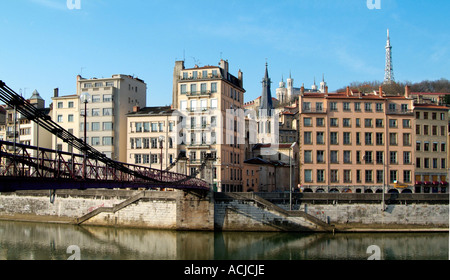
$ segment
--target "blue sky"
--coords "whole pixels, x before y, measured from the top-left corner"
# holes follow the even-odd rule
[[[255,0],[204,1],[152,0],[81,0],[81,9],[68,9],[66,0],[15,0],[2,2],[0,17],[0,78],[17,92],[21,90],[27,98],[36,88],[49,105],[54,88],[60,88],[61,95],[75,94],[76,76],[81,73],[87,78],[109,77],[114,74],[130,74],[145,80],[148,86],[147,106],[171,105],[172,77],[175,60],[185,59],[187,67],[210,65],[217,65],[221,58],[229,60],[231,74],[237,75],[239,68],[244,72],[244,86],[247,91],[245,101],[251,100],[261,95],[261,84],[267,59],[274,94],[279,81],[292,73],[295,87],[311,86],[315,78],[319,83],[323,73],[331,91],[344,87],[354,81],[384,80],[386,32],[390,28],[396,81],[418,82],[427,79],[450,78],[450,21],[448,17],[450,1],[379,0],[382,9],[368,9],[366,0],[283,0],[277,1]]]

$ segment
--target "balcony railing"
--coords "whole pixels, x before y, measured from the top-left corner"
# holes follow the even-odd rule
[[[386,114],[391,115],[413,115],[414,113],[414,111],[413,110],[397,109],[388,109],[386,112]]]
[[[310,113],[325,114],[327,113],[327,109],[323,108],[303,108],[302,111],[302,113]]]

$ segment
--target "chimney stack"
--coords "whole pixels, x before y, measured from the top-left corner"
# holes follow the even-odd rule
[[[346,90],[346,94],[348,98],[350,95],[350,90],[349,86],[347,86]]]
[[[407,85],[405,87],[405,97],[408,98],[410,97],[410,87],[411,86]]]
[[[383,95],[382,87],[380,84],[379,89],[379,94],[381,98]]]
[[[57,97],[59,97],[59,88],[55,88],[54,91],[54,95],[55,99]]]
[[[133,108],[133,112],[135,112],[135,113],[139,111],[140,109],[140,107],[138,106],[134,106]]]

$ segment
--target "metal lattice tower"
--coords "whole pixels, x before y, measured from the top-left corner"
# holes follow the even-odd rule
[[[394,76],[393,66],[392,57],[392,47],[390,43],[390,41],[389,28],[387,31],[387,36],[386,55],[386,62],[385,75],[384,82],[385,84],[389,84],[395,81]]]

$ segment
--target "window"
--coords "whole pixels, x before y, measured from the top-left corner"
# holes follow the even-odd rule
[[[151,132],[158,132],[158,124],[156,123],[151,123]]]
[[[72,115],[68,115],[68,121],[69,123],[74,121],[74,115],[70,114]]]
[[[181,94],[185,95],[187,92],[187,85],[185,84],[181,84],[180,89]]]
[[[365,173],[365,182],[368,183],[372,183],[373,181],[373,174],[372,170],[366,170]]]
[[[384,124],[383,119],[376,119],[376,127],[379,128],[383,128],[384,126]]]
[[[411,121],[408,119],[404,119],[403,122],[403,128],[411,128]]]
[[[57,106],[58,109],[62,109],[63,107],[63,102],[59,102],[58,101]]]
[[[366,113],[367,112],[372,112],[372,103],[366,103],[364,105]]]
[[[338,151],[330,151],[330,162],[333,163],[339,163],[338,156]]]
[[[313,162],[312,155],[312,151],[305,151],[304,154],[304,163],[311,163]]]
[[[403,136],[403,146],[411,146],[411,134],[407,133],[404,133]]]
[[[68,104],[68,108],[74,108],[74,102],[73,101],[69,101]]]
[[[92,109],[92,116],[100,116],[100,109],[99,109],[95,108],[97,109]]]
[[[395,119],[390,119],[389,122],[389,127],[392,128],[397,128],[397,120]]]
[[[330,121],[330,126],[333,127],[338,127],[338,119],[336,118],[331,118]]]
[[[384,162],[384,152],[380,151],[377,151],[376,154],[376,163],[379,164],[383,164]]]
[[[331,170],[330,173],[330,180],[332,183],[336,183],[339,182],[338,170]]]
[[[324,151],[317,151],[317,163],[322,163],[326,162],[324,160]]]
[[[383,170],[377,170],[376,173],[376,177],[377,183],[383,183],[384,179],[384,174]]]
[[[383,104],[381,103],[376,103],[376,112],[383,112]]]
[[[137,122],[136,124],[135,122],[135,131],[138,132],[142,132],[142,123],[141,122]]]
[[[424,168],[430,168],[430,165],[429,158],[424,158]]]
[[[403,160],[404,164],[411,164],[411,152],[404,152],[403,155]]]
[[[338,110],[337,107],[337,103],[335,102],[330,102],[330,110],[333,111],[337,111]]]
[[[360,112],[361,110],[361,103],[360,102],[356,102],[354,103],[355,111]]]
[[[371,145],[373,144],[372,139],[372,133],[365,133],[365,144],[367,145]]]
[[[389,136],[390,141],[390,145],[396,145],[398,144],[397,139],[397,133],[390,133]]]
[[[364,159],[365,163],[369,164],[373,163],[373,156],[372,158],[373,154],[372,151],[366,151],[364,157]]]
[[[346,127],[351,127],[351,119],[346,118],[344,119],[343,120],[343,126]]]
[[[135,164],[141,164],[142,162],[142,155],[140,154],[135,154]]]
[[[103,111],[103,116],[113,116],[113,109],[111,108],[104,108]]]
[[[324,177],[325,171],[326,170],[317,170],[317,182],[324,182],[325,176]]]
[[[372,119],[365,119],[365,127],[367,128],[371,128],[373,126],[372,123]]]
[[[338,133],[336,132],[331,132],[330,135],[330,144],[333,145],[337,145],[338,143]]]
[[[343,105],[343,110],[346,111],[350,111],[351,110],[350,107],[350,103],[348,102],[344,102]]]
[[[384,137],[383,133],[376,133],[376,145],[384,145]]]
[[[211,99],[211,109],[217,109],[218,106],[217,99]]]
[[[92,146],[99,146],[100,144],[100,138],[98,137],[92,137]]]
[[[197,85],[195,84],[191,84],[190,91],[191,94],[193,94],[197,93]]]
[[[343,135],[343,144],[346,145],[351,145],[351,133],[349,132],[344,132]]]
[[[397,164],[397,152],[393,151],[391,151],[390,154],[390,163],[393,164]]]
[[[304,118],[304,126],[307,127],[311,127],[312,125],[312,119],[310,118]]]
[[[150,139],[151,143],[151,147],[152,149],[156,149],[158,146],[158,138],[152,138]]]
[[[344,163],[349,164],[351,163],[351,151],[344,151],[343,155],[344,161]]]
[[[113,145],[113,137],[103,137],[102,142],[103,146],[109,146]]]
[[[203,83],[200,85],[201,89],[201,93],[204,94],[207,92],[207,84],[205,83]]]
[[[404,170],[403,173],[403,182],[406,183],[410,183],[411,181],[411,171],[409,170]]]
[[[324,119],[322,118],[317,118],[316,121],[316,126],[321,127],[325,126],[324,125]]]
[[[211,93],[216,93],[217,91],[217,83],[211,83]]]
[[[180,110],[182,111],[186,111],[187,109],[187,101],[180,101]]]
[[[433,169],[437,169],[438,167],[438,159],[437,158],[433,158],[432,162],[433,164]]]
[[[308,145],[312,144],[312,132],[304,132],[304,144],[310,144]]]
[[[97,103],[101,102],[101,98],[100,95],[92,95],[92,103]]]
[[[418,141],[416,143],[416,151],[421,151],[421,143],[422,142]]]
[[[344,183],[350,183],[352,182],[351,177],[351,170],[344,170]]]
[[[393,183],[397,182],[397,171],[395,170],[391,170],[390,173],[390,182]]]
[[[321,102],[316,102],[316,112],[322,112],[323,110],[323,103]]]
[[[92,122],[92,131],[100,131],[100,123],[98,122]]]
[[[304,178],[305,182],[311,183],[312,181],[312,170],[305,170],[304,173]]]
[[[316,141],[317,139],[317,144],[322,144],[326,143],[324,141],[324,133],[322,132],[317,132],[317,137]]]
[[[63,115],[58,115],[57,117],[57,121],[58,123],[62,123],[63,121]]]

